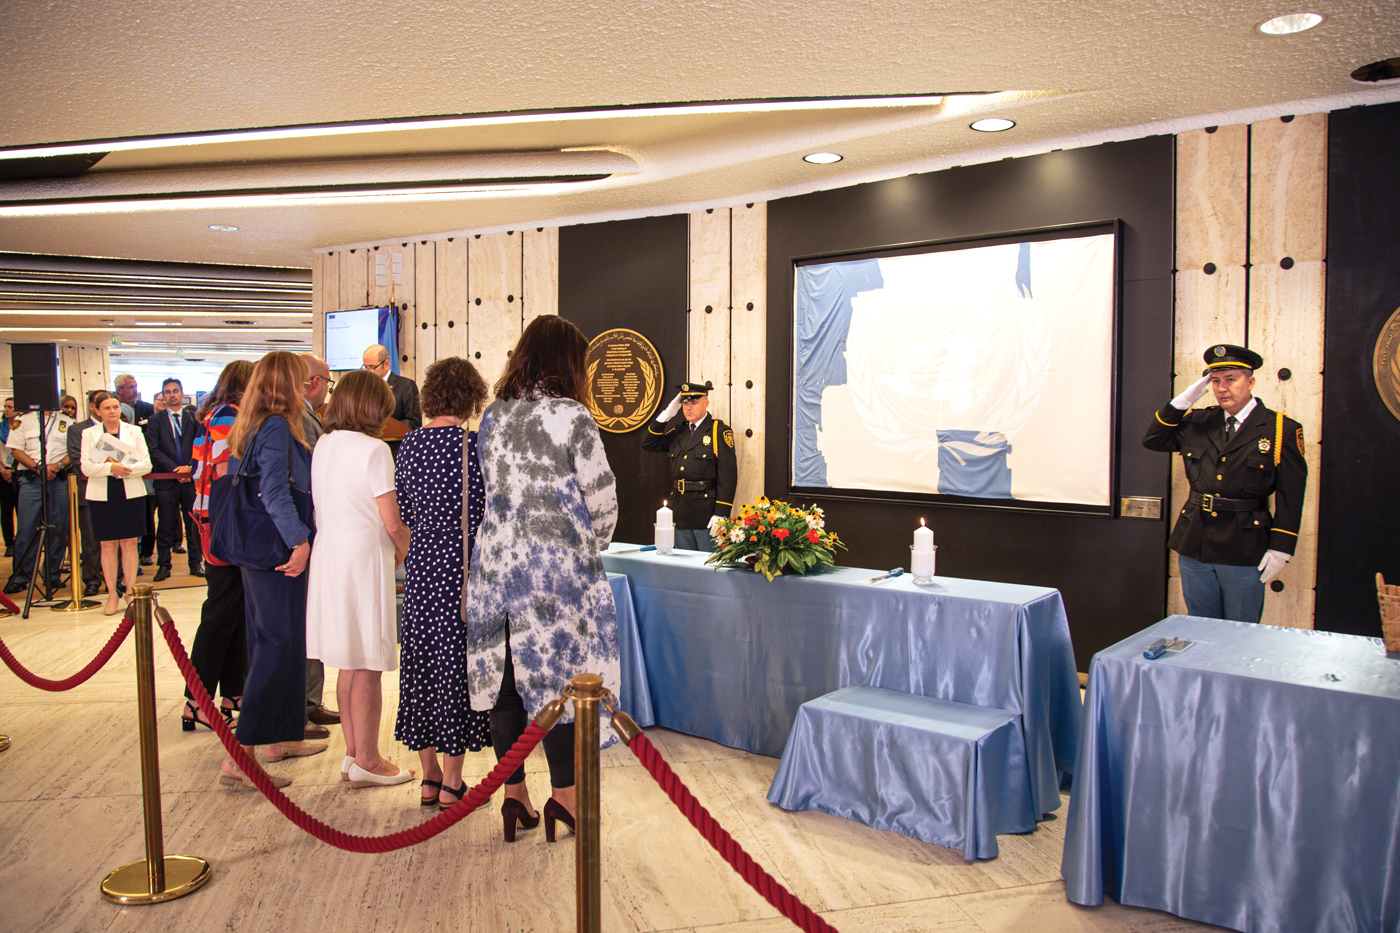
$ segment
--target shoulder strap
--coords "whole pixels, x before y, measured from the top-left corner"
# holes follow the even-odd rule
[[[1276,427],[1273,448],[1273,460],[1276,467],[1280,465],[1281,461],[1282,441],[1284,421],[1285,415],[1281,412],[1276,412]]]

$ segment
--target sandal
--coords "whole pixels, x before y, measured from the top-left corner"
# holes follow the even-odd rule
[[[181,715],[182,731],[190,732],[196,731],[199,726],[212,730],[212,725],[201,717],[200,710],[190,701],[186,701],[186,713]],[[232,725],[233,721],[229,710],[221,710],[226,723]]]
[[[457,788],[443,787],[442,791],[458,798],[452,803],[448,803],[438,802],[438,808],[444,811],[449,809],[464,798],[468,791],[467,785],[463,782],[461,786]]]
[[[438,792],[429,797],[420,796],[420,807],[424,809],[438,809],[440,795],[443,788],[442,782],[426,779],[421,780],[421,786],[437,788]]]
[[[265,755],[266,761],[275,762],[294,757],[308,757],[327,750],[329,744],[323,743],[309,743],[302,745],[286,745],[274,744],[267,746],[267,751]]]
[[[234,767],[234,774],[229,773],[221,767],[219,781],[221,785],[240,788],[257,790],[257,786],[240,768]],[[289,778],[266,775],[275,787],[282,788],[287,786],[292,782]]]

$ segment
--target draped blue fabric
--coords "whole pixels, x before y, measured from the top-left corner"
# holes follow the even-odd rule
[[[818,430],[822,423],[822,394],[826,387],[845,384],[847,379],[845,351],[853,313],[852,299],[860,292],[880,289],[884,283],[877,259],[802,266],[797,271],[794,323],[794,352],[798,377],[795,383],[793,481],[796,486],[827,486],[826,460],[817,448]]]
[[[1004,710],[1022,717],[1014,741],[1027,766],[1016,779],[1025,808],[1037,818],[1058,808],[1060,776],[1072,770],[1083,717],[1066,615],[1058,591],[1047,588],[937,577],[934,586],[916,586],[907,575],[872,587],[859,584],[877,571],[840,567],[768,580],[748,569],[705,567],[706,554],[679,550],[670,555],[642,552],[604,554],[605,568],[628,575],[657,724],[724,744],[775,757],[781,755],[801,704],[845,686],[864,685]]]
[[[788,810],[818,810],[939,845],[962,849],[965,858],[994,858],[998,853],[996,834],[1031,831],[1036,823],[1019,778],[1027,767],[1017,740],[1017,716],[1011,713],[874,688],[846,687],[802,705],[768,795],[770,801]]]
[[[609,573],[608,579],[614,599],[617,614],[620,663],[619,708],[628,713],[640,727],[656,725],[644,663],[640,636],[627,578],[623,575]]]
[[[1094,656],[1086,696],[1087,717],[1069,810],[1062,870],[1071,902],[1101,904],[1106,893],[1129,905],[1148,907],[1242,931],[1400,931],[1400,666],[1377,639],[1175,615]],[[1147,661],[1141,652],[1159,636],[1195,640],[1185,652]]]
[[[1001,434],[990,435],[974,430],[939,430],[938,437],[939,493],[986,498],[1012,498],[1011,483],[1012,477],[1008,459],[1011,447]]]

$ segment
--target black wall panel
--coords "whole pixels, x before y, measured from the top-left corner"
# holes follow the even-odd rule
[[[1114,219],[1122,220],[1117,495],[1168,496],[1170,459],[1142,448],[1140,440],[1150,415],[1171,395],[1174,139],[1164,136],[961,168],[771,201],[768,210],[769,332],[766,493],[788,498],[793,257]],[[907,565],[912,530],[925,515],[939,538],[939,574],[1058,587],[1064,596],[1081,671],[1094,652],[1161,619],[1165,612],[1168,522],[868,501],[815,498],[850,547],[840,562],[882,569]]]
[[[688,216],[670,216],[563,227],[560,231],[559,262],[559,314],[577,325],[590,340],[603,330],[620,327],[629,328],[647,336],[662,357],[667,387],[685,380],[688,289]],[[617,479],[620,514],[616,540],[637,542],[652,541],[655,513],[669,486],[668,457],[640,450],[643,428],[624,434],[602,433],[609,460]],[[662,399],[667,402],[675,392],[664,391]]]
[[[1320,483],[1309,483],[1308,495],[1320,495],[1319,545],[1315,624],[1317,629],[1378,636],[1380,627],[1374,576],[1379,570],[1389,582],[1400,582],[1400,424],[1384,405],[1372,379],[1372,354],[1382,326],[1400,305],[1400,172],[1394,154],[1400,151],[1400,103],[1333,112],[1329,122],[1328,233],[1323,412],[1324,424]]]

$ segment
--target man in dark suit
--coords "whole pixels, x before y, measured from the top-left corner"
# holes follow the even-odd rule
[[[1254,370],[1263,365],[1262,356],[1246,348],[1218,343],[1206,351],[1204,377],[1155,413],[1144,438],[1144,446],[1152,450],[1181,453],[1191,491],[1176,520],[1168,545],[1178,552],[1184,600],[1191,615],[1258,623],[1261,617],[1266,586],[1283,570],[1297,546],[1307,474],[1302,425],[1280,412],[1270,410],[1252,396]],[[1219,406],[1193,410],[1190,405],[1212,390]]]
[[[655,418],[642,438],[642,449],[669,454],[673,484],[671,491],[676,528],[675,546],[685,550],[714,551],[713,531],[720,520],[730,517],[737,484],[737,462],[732,431],[728,425],[708,414],[710,383],[681,383],[677,396]]]
[[[144,430],[154,412],[153,404],[140,399],[136,377],[128,372],[114,378],[114,387],[118,398],[123,407],[123,414],[128,416],[128,421]],[[141,536],[139,544],[140,566],[147,566],[153,563],[152,555],[155,547],[155,512],[156,504],[154,496],[146,496],[148,532]]]
[[[198,429],[195,418],[183,412],[183,387],[178,379],[168,378],[161,387],[166,401],[164,410],[154,413],[145,426],[144,433],[155,473],[174,473],[191,474],[194,468],[193,443]],[[200,536],[189,513],[194,507],[194,487],[190,479],[154,480],[158,516],[157,527],[157,555],[158,569],[153,582],[159,582],[170,577],[172,552],[182,520],[187,538],[190,574],[197,577],[204,577]]]
[[[362,358],[363,368],[380,376],[386,380],[394,397],[394,406],[390,417],[403,423],[409,431],[422,427],[422,422],[419,401],[419,391],[415,382],[392,372],[391,362],[387,349],[381,345],[373,345],[365,351]],[[392,453],[397,454],[398,443],[390,440],[389,444]]]
[[[79,467],[73,466],[78,478],[79,521],[80,527],[82,575],[85,585],[84,596],[93,596],[99,593],[101,584],[100,545],[91,526],[90,511],[86,498],[86,479]],[[67,446],[70,464],[77,465],[81,463],[81,437],[84,430],[102,421],[93,403],[94,397],[104,390],[91,390],[86,395],[89,418],[73,425],[68,429]]]

